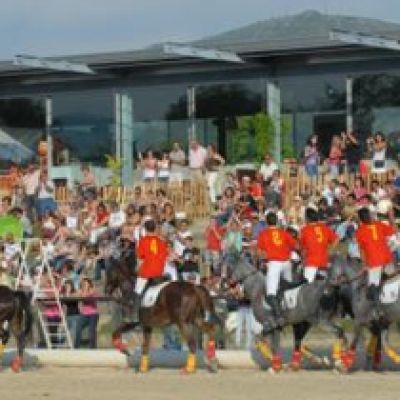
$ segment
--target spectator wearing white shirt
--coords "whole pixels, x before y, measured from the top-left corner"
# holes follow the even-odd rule
[[[55,192],[55,186],[53,182],[48,179],[47,171],[42,171],[40,175],[39,183],[37,189],[37,213],[39,218],[43,217],[46,211],[53,212],[57,209],[57,205],[54,198]]]
[[[203,173],[205,168],[205,164],[207,157],[207,150],[202,146],[196,140],[192,139],[190,143],[189,150],[189,158],[188,156],[189,163],[189,167],[191,170],[193,178],[202,178]]]
[[[29,163],[27,170],[25,174],[22,179],[22,184],[24,189],[25,199],[25,204],[28,217],[32,222],[34,215],[33,216],[35,204],[36,194],[39,184],[40,170],[35,168],[35,166],[33,163]]]
[[[115,235],[119,234],[122,226],[125,222],[126,220],[126,216],[125,211],[121,210],[120,206],[117,202],[113,202],[111,205],[111,209],[108,222],[110,230],[111,230],[113,235]]]
[[[274,171],[278,169],[278,165],[274,162],[270,153],[266,153],[264,157],[264,160],[261,165],[259,171],[262,175],[265,183],[269,183],[269,181],[271,181]]]

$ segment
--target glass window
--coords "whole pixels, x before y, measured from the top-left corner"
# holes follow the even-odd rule
[[[114,105],[114,93],[110,90],[92,90],[94,91],[74,92],[62,92],[56,93],[52,96],[53,102],[53,141],[54,155],[53,160],[55,165],[66,164],[77,162],[86,162],[96,165],[105,165],[105,154],[115,154],[115,128]]]
[[[0,169],[3,170],[7,169],[11,163],[23,164],[32,159],[36,159],[38,155],[37,152],[39,140],[43,135],[45,131],[45,103],[43,98],[37,97],[23,97],[25,98],[0,99]]]
[[[306,141],[310,134],[315,133],[320,137],[321,150],[324,155],[328,154],[332,136],[338,134],[346,128],[346,76],[341,74],[336,75],[332,74],[317,73],[312,75],[298,75],[279,78],[279,83],[281,90],[282,109],[284,114],[292,115],[292,134],[298,155],[302,152],[305,145]]]

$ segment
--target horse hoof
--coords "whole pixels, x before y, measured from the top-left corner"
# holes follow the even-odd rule
[[[191,375],[195,373],[196,371],[196,369],[192,369],[184,367],[184,368],[181,369],[181,375]]]
[[[17,357],[12,361],[11,366],[12,371],[16,373],[20,372],[22,364],[22,359],[21,357]]]

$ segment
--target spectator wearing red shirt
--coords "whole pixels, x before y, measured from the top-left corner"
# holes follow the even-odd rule
[[[325,224],[321,222],[318,222],[318,212],[312,208],[306,208],[306,218],[307,224],[300,230],[300,242],[304,257],[304,278],[311,284],[314,280],[319,270],[324,275],[325,271],[328,266],[328,262],[329,254],[328,255],[329,246],[335,246],[339,243],[339,238],[334,231]]]
[[[225,231],[224,227],[218,224],[218,216],[213,216],[210,222],[205,231],[206,242],[205,261],[206,265],[209,266],[212,272],[216,273],[221,261],[222,243],[222,239],[224,235]]]

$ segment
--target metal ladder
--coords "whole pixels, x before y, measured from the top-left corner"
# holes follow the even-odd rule
[[[16,288],[20,288],[22,282],[25,287],[29,286],[32,291],[32,305],[36,306],[40,325],[48,349],[57,349],[61,348],[68,349],[73,349],[73,343],[68,327],[63,307],[60,301],[60,293],[55,281],[53,273],[48,261],[47,253],[41,240],[32,239],[25,241],[25,248],[21,242],[21,260],[16,282]],[[33,280],[33,278],[27,264],[27,257],[31,249],[31,245],[36,242],[39,245],[40,263],[36,270],[36,274]],[[59,317],[59,321],[47,321],[44,310],[49,307],[53,307]],[[42,288],[42,279],[47,277],[48,287]]]

